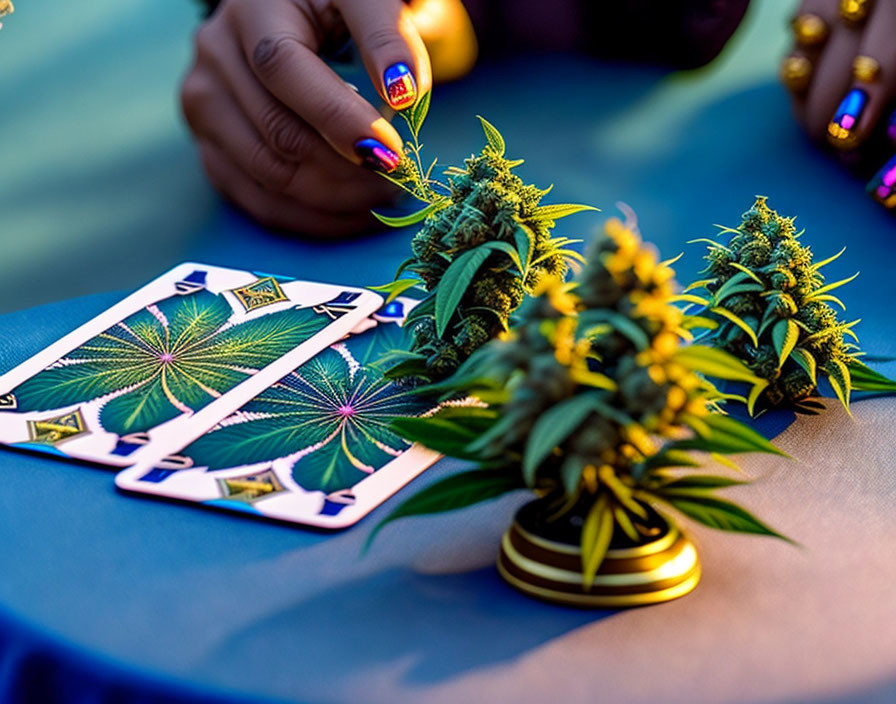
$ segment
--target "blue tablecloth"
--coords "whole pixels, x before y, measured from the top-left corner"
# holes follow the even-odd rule
[[[646,701],[891,700],[896,694],[896,645],[884,625],[895,616],[885,597],[890,559],[875,541],[894,538],[888,506],[895,494],[890,428],[896,408],[889,400],[858,403],[854,427],[834,406],[823,418],[794,427],[782,436],[783,447],[810,463],[785,472],[769,461],[751,461],[746,467],[764,480],[739,496],[808,547],[803,553],[775,543],[697,531],[707,573],[697,592],[677,603],[623,614],[582,612],[533,602],[504,586],[492,567],[500,535],[524,494],[456,514],[395,523],[361,556],[365,536],[400,496],[347,532],[328,534],[118,494],[109,471],[20,453],[0,451],[0,540],[6,560],[0,576],[0,700],[5,701],[486,701]],[[700,250],[684,242],[711,233],[713,223],[735,224],[758,192],[782,212],[797,215],[818,255],[850,245],[829,275],[863,273],[844,293],[865,347],[880,355],[896,355],[891,309],[894,220],[865,196],[861,184],[806,141],[788,117],[787,97],[774,78],[774,66],[784,46],[784,3],[758,2],[748,28],[719,63],[704,71],[670,76],[651,69],[603,65],[577,57],[531,57],[481,68],[464,83],[438,88],[424,138],[429,151],[455,163],[482,143],[475,112],[490,118],[505,134],[509,154],[527,158],[521,174],[539,184],[555,183],[555,201],[593,203],[611,212],[619,199],[636,209],[644,235],[670,256],[686,250],[678,271],[685,280],[700,268]],[[191,224],[177,242],[161,245],[163,268],[185,258],[355,285],[384,283],[407,253],[408,232],[393,232],[353,241],[322,243],[269,234],[223,205],[210,211],[211,195],[204,188],[196,204],[183,197],[177,204]],[[70,292],[139,285],[148,277],[137,244],[153,245],[151,233],[123,234],[117,255],[103,239],[66,261],[63,228],[58,224],[57,258],[48,270],[35,254],[28,269],[8,272],[21,285],[67,287]],[[122,297],[121,292],[97,294],[0,316],[0,370],[5,370]],[[562,235],[589,237],[603,216],[583,215],[562,222]],[[117,271],[107,286],[92,286],[91,251]],[[840,523],[853,541],[837,552],[822,516]],[[459,467],[445,460],[413,484],[416,490]],[[813,438],[825,437],[832,446],[813,460]],[[187,165],[187,142],[180,137],[173,152]],[[842,502],[828,495],[846,486]],[[188,181],[202,182],[196,167]]]

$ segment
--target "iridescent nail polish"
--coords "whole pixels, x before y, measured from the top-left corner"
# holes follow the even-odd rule
[[[867,104],[868,96],[864,90],[857,88],[853,88],[842,101],[828,127],[828,138],[831,143],[839,147],[852,147],[856,141],[856,128]]]
[[[411,106],[416,102],[417,94],[416,82],[408,66],[404,62],[399,62],[386,69],[384,73],[384,83],[389,103],[393,109],[401,110]]]
[[[364,166],[379,171],[390,173],[396,169],[400,161],[400,157],[394,152],[377,140],[370,138],[366,138],[359,141],[355,144],[355,151],[361,158]]]
[[[887,134],[889,138],[892,142],[896,143],[896,111],[894,111],[889,118],[887,130]]]
[[[867,191],[877,200],[888,209],[892,209],[896,208],[896,155],[882,167],[882,168],[869,183]]]

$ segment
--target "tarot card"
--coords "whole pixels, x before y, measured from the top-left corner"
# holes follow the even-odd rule
[[[438,409],[436,404],[385,378],[379,363],[388,352],[402,347],[401,323],[415,301],[400,298],[384,306],[372,319],[376,326],[336,344],[295,369],[192,441],[178,444],[166,458],[159,444],[155,455],[116,475],[116,486],[129,491],[162,496],[292,522],[328,528],[342,528],[354,523],[440,458],[438,454],[404,440],[389,427],[394,418],[425,415]]]
[[[364,289],[298,281],[285,277],[190,263],[179,265],[12,370],[0,377],[0,443],[113,466],[130,466],[157,441],[169,445],[180,437],[196,437],[188,429],[194,422],[204,429],[226,416],[302,362],[347,335],[382,305],[382,298]]]

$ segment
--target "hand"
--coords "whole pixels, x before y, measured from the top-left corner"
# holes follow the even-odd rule
[[[428,55],[402,0],[225,0],[197,32],[195,62],[184,81],[181,94],[184,115],[197,140],[202,162],[213,185],[264,225],[315,235],[342,235],[356,232],[369,223],[369,209],[395,198],[393,185],[360,165],[387,172],[395,168],[403,140],[385,118],[325,64],[318,54],[327,43],[352,35],[362,55],[366,67],[381,96],[397,109],[407,108],[432,85]]]
[[[824,139],[843,152],[855,153],[862,148],[876,152],[865,156],[876,159],[875,167],[882,162],[877,137],[886,132],[891,144],[896,144],[896,122],[891,112],[896,95],[896,5],[893,0],[803,0],[793,24],[796,42],[794,50],[782,63],[782,78],[792,93],[796,117],[814,139]],[[887,163],[869,184],[869,192],[888,208],[896,208],[896,158]]]

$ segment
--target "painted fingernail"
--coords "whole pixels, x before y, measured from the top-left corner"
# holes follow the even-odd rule
[[[889,118],[887,130],[887,134],[889,138],[892,142],[896,143],[896,111],[894,111]]]
[[[400,161],[400,157],[394,152],[377,140],[370,138],[366,138],[359,141],[355,144],[355,151],[362,160],[363,165],[374,170],[390,173],[396,169]]]
[[[828,127],[828,137],[830,142],[836,146],[843,148],[848,148],[854,146],[857,140],[856,128],[868,102],[868,95],[863,89],[853,88],[842,101]]]
[[[896,156],[893,156],[875,176],[869,183],[868,188],[868,193],[888,209],[892,209],[896,208]]]
[[[384,83],[389,103],[393,109],[401,110],[411,106],[416,102],[417,94],[417,88],[415,80],[408,66],[403,61],[392,65],[384,71]]]

